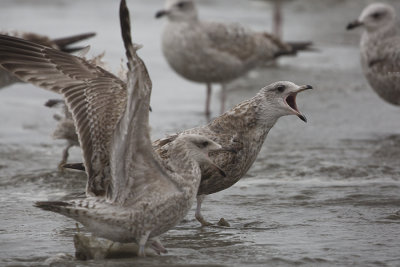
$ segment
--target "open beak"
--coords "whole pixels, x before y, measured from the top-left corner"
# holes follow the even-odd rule
[[[357,20],[354,21],[349,23],[346,28],[347,30],[351,30],[355,28],[363,25],[363,23]]]
[[[157,19],[162,17],[168,14],[169,12],[165,10],[162,10],[158,11],[155,15],[155,16]]]
[[[310,85],[305,85],[298,87],[299,88],[295,91],[290,93],[285,99],[286,104],[290,107],[294,114],[298,116],[302,121],[307,122],[307,121],[306,117],[302,114],[300,112],[298,109],[296,102],[296,97],[298,93],[307,90],[312,89],[314,88]]]

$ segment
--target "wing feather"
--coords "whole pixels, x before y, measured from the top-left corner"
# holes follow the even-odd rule
[[[23,81],[32,83],[38,86],[64,95],[67,105],[73,116],[83,152],[84,162],[88,177],[87,194],[103,195],[108,184],[109,147],[112,134],[126,104],[126,87],[125,83],[112,74],[97,66],[91,64],[84,59],[21,39],[0,35],[0,65],[5,69],[11,72]]]
[[[177,188],[170,176],[162,166],[159,158],[152,148],[149,130],[149,110],[152,85],[145,64],[135,52],[141,47],[132,44],[130,32],[130,24],[129,13],[124,0],[122,0],[120,10],[121,30],[128,60],[127,87],[128,94],[126,107],[121,118],[118,123],[113,137],[111,149],[111,163],[112,183],[107,195],[111,201],[126,205],[133,203],[144,194],[148,196],[155,192],[159,192],[161,187],[166,192],[177,192]]]

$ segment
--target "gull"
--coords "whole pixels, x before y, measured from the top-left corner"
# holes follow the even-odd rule
[[[83,49],[86,47],[74,46],[69,46],[75,43],[92,37],[96,35],[95,33],[87,33],[66,37],[54,39],[50,39],[49,37],[35,33],[30,32],[10,31],[0,31],[0,34],[5,35],[12,36],[20,38],[37,43],[42,45],[70,53],[78,51]],[[0,88],[6,87],[18,82],[21,82],[21,80],[0,68]]]
[[[14,37],[0,36],[0,65],[26,82],[30,82],[49,90],[58,91],[63,95],[74,120],[83,152],[85,169],[88,176],[87,195],[85,199],[66,201],[44,201],[35,203],[37,207],[59,213],[79,221],[97,236],[121,243],[130,242],[138,243],[139,247],[138,256],[144,256],[144,247],[149,242],[156,250],[165,251],[157,237],[176,225],[186,214],[194,201],[201,178],[200,165],[209,164],[219,169],[210,159],[208,155],[210,151],[221,149],[220,145],[205,137],[194,134],[175,139],[171,146],[168,165],[159,158],[152,148],[149,130],[149,106],[152,84],[144,63],[135,52],[142,46],[131,42],[129,13],[125,0],[121,0],[120,9],[121,30],[128,61],[127,83],[123,83],[119,78],[99,67],[95,67],[83,59],[63,52]],[[92,182],[100,177],[109,177],[108,184],[104,185],[105,192],[97,191]]]
[[[373,90],[383,99],[387,102],[399,106],[400,104],[400,36],[397,27],[396,13],[394,8],[387,4],[381,3],[375,3],[367,6],[362,12],[358,19],[347,26],[348,30],[358,27],[363,27],[364,31],[362,35],[360,43],[361,57],[361,63],[363,72]]]
[[[197,206],[195,214],[196,219],[205,227],[211,224],[204,219],[201,213],[201,205],[206,195],[212,194],[226,189],[230,187],[240,180],[247,172],[254,162],[269,132],[280,117],[288,115],[295,115],[305,122],[307,121],[305,116],[298,110],[296,102],[296,97],[298,93],[313,88],[309,85],[300,86],[288,81],[280,81],[271,84],[263,88],[252,98],[242,102],[204,126],[189,129],[179,133],[171,135],[153,142],[153,147],[163,159],[168,158],[169,150],[174,140],[187,134],[196,134],[207,137],[221,145],[223,149],[219,151],[211,152],[210,157],[216,166],[222,169],[224,176],[209,165],[202,166],[202,178],[198,192],[197,199]]]
[[[255,67],[265,65],[266,62],[271,61],[282,55],[295,55],[298,50],[308,50],[311,42],[286,43],[265,32],[255,32],[238,24],[228,24],[203,21],[198,18],[198,13],[194,1],[190,0],[166,0],[165,9],[156,13],[157,18],[166,16],[168,20],[162,35],[162,51],[167,61],[174,71],[188,80],[206,84],[207,92],[205,108],[205,115],[209,118],[210,114],[211,88],[211,83],[220,83],[222,88],[221,97],[221,113],[225,111],[226,87],[227,83],[243,75]]]
[[[205,227],[212,224],[206,221],[201,213],[201,206],[206,195],[212,194],[226,189],[238,182],[247,172],[255,161],[260,150],[269,132],[280,117],[287,115],[296,115],[305,122],[307,121],[306,117],[298,110],[296,99],[298,93],[313,88],[309,85],[305,85],[299,86],[291,82],[285,81],[281,81],[269,85],[261,89],[253,98],[243,101],[228,111],[216,118],[206,125],[186,130],[179,133],[170,135],[153,142],[153,147],[157,154],[167,163],[169,159],[169,150],[172,142],[179,137],[188,134],[195,134],[207,137],[221,145],[223,149],[214,152],[210,154],[210,158],[219,169],[215,168],[214,165],[205,165],[201,166],[202,176],[197,198],[197,206],[195,214],[196,219]],[[79,164],[65,164],[66,168],[81,170],[85,170],[85,166]],[[99,184],[108,184],[104,181]]]

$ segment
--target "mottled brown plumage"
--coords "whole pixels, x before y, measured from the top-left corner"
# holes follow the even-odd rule
[[[82,34],[61,38],[55,39],[51,39],[46,36],[34,33],[27,32],[11,31],[0,31],[0,34],[5,35],[21,38],[29,41],[69,53],[77,51],[82,49],[85,47],[75,46],[69,46],[75,43],[86,39],[95,36],[95,33],[88,33]],[[8,72],[0,68],[0,88],[8,86],[22,81],[16,77]]]
[[[361,26],[365,29],[360,41],[361,57],[361,63],[363,72],[373,90],[384,100],[389,103],[400,106],[400,36],[398,28],[395,9],[389,5],[384,3],[374,3],[367,6],[363,11],[357,20],[349,24],[347,28],[350,29]]]
[[[212,161],[224,171],[225,176],[221,175],[208,165],[202,167],[202,178],[198,193],[196,217],[203,225],[210,224],[203,219],[200,211],[203,195],[215,193],[228,188],[233,185],[245,175],[254,162],[270,130],[281,116],[288,115],[297,115],[305,121],[305,117],[298,112],[295,99],[298,92],[311,88],[311,86],[298,86],[290,82],[277,82],[264,88],[254,97],[239,104],[214,120],[207,125],[190,129],[174,135],[153,142],[153,147],[160,155],[164,160],[168,160],[167,153],[170,143],[180,136],[187,134],[197,134],[205,136],[222,145],[224,150],[209,154]]]
[[[186,135],[173,140],[169,154],[169,167],[165,168],[159,157],[152,148],[149,130],[149,107],[152,84],[145,65],[136,52],[141,46],[132,43],[130,33],[130,20],[125,0],[121,0],[120,10],[121,30],[128,60],[127,84],[123,83],[117,78],[99,67],[95,67],[83,59],[20,39],[0,35],[0,64],[23,80],[32,82],[47,89],[62,93],[74,119],[84,156],[88,182],[88,198],[61,202],[48,201],[35,203],[37,207],[56,212],[75,219],[85,225],[95,235],[119,242],[137,242],[139,246],[139,255],[144,257],[144,247],[149,238],[155,238],[173,227],[186,215],[196,196],[201,177],[200,163],[213,165],[207,154],[212,150],[222,147],[206,137],[197,135]],[[96,186],[92,186],[98,176],[104,183],[98,186],[106,191],[106,195],[98,193]],[[156,239],[155,246],[161,246]],[[93,181],[93,174],[98,175]]]
[[[162,47],[163,53],[169,64],[178,74],[189,80],[207,84],[206,116],[210,115],[209,107],[210,103],[211,83],[222,83],[221,103],[221,114],[224,110],[224,104],[226,97],[225,84],[243,75],[255,67],[265,65],[265,63],[283,55],[295,55],[298,50],[308,50],[311,42],[303,42],[296,46],[283,42],[278,38],[266,33],[253,31],[237,23],[230,24],[204,21],[198,18],[198,14],[194,0],[167,0],[165,9],[158,12],[155,17],[167,16],[168,20],[162,35]]]

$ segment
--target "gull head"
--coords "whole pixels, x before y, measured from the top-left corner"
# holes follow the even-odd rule
[[[196,134],[184,134],[186,135],[181,135],[174,141],[178,141],[186,143],[189,148],[202,153],[208,155],[208,153],[214,151],[219,150],[222,148],[219,144],[204,136]]]
[[[208,166],[213,168],[223,176],[226,176],[225,172],[216,165],[212,161],[209,157],[209,153],[212,152],[224,151],[221,145],[204,136],[196,134],[185,134],[177,137],[177,139],[173,142],[181,144],[181,149],[185,149],[189,157],[196,161],[201,166]]]
[[[160,18],[165,16],[171,21],[193,21],[197,20],[198,16],[197,10],[195,5],[193,1],[191,0],[167,0],[164,9],[157,12],[155,16],[156,18]]]
[[[391,6],[387,4],[381,3],[374,3],[367,6],[362,12],[358,19],[352,22],[347,25],[347,30],[349,30],[362,26],[369,32],[373,32],[383,28],[391,27],[395,24],[396,20],[396,14],[395,9]]]
[[[262,118],[267,119],[271,117],[278,118],[282,116],[291,115],[295,115],[305,122],[307,122],[306,117],[299,111],[297,106],[296,99],[298,93],[307,90],[312,89],[312,86],[308,85],[304,85],[300,86],[288,81],[280,81],[269,85],[260,90],[257,98],[262,100],[258,103],[259,114],[259,118],[262,119]]]

